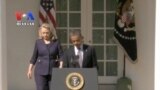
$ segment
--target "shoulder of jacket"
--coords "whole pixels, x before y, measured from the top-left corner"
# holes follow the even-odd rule
[[[42,41],[42,39],[37,39],[36,42]]]

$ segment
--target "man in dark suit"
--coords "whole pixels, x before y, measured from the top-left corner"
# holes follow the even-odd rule
[[[63,56],[62,58],[63,62],[63,66],[64,68],[68,67],[73,68],[95,68],[93,67],[97,68],[97,60],[95,50],[94,48],[88,45],[84,44],[83,43],[83,37],[79,31],[72,31],[70,34],[70,38],[71,42],[73,45],[73,47],[72,47],[67,50],[66,51]]]

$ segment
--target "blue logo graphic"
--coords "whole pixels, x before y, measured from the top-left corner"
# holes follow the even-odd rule
[[[19,26],[21,25],[24,26],[29,25],[33,26],[34,24],[34,23],[35,18],[32,12],[30,11],[26,13],[20,12],[21,11],[16,11],[15,14],[17,22],[16,24]]]

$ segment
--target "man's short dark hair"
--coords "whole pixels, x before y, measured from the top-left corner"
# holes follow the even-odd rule
[[[70,34],[70,38],[72,36],[77,36],[82,37],[80,30],[71,30]]]

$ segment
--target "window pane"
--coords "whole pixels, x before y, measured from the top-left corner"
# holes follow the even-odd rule
[[[116,2],[118,1],[114,0],[106,0],[106,10],[109,11],[115,11],[116,7]]]
[[[81,0],[69,0],[70,3],[68,4],[70,5],[69,8],[70,11],[80,11],[81,7]],[[66,0],[66,1],[67,1],[68,0]]]
[[[109,76],[117,76],[117,62],[106,62],[106,75]]]
[[[67,0],[56,0],[56,11],[67,11]]]
[[[115,13],[107,13],[106,16],[106,27],[114,27],[115,17]]]
[[[65,29],[57,29],[57,33],[58,39],[59,39],[61,43],[67,43],[67,30]]]
[[[72,27],[81,27],[81,17],[80,13],[70,13],[69,21],[70,19],[69,24],[69,26]]]
[[[109,44],[114,44],[115,43],[113,39],[113,35],[114,31],[112,30],[106,30],[106,43]]]
[[[57,13],[56,16],[57,23],[58,25],[56,26],[61,27],[67,27],[67,13]]]
[[[93,11],[103,11],[104,9],[104,0],[93,0]]]
[[[98,62],[98,68],[99,66],[98,72],[99,77],[100,76],[104,76],[104,63],[102,62]]]
[[[73,48],[74,47],[72,43],[71,45],[70,43],[69,48]]]
[[[107,46],[106,49],[106,54],[107,60],[117,60],[117,46]]]
[[[94,47],[96,51],[97,59],[100,60],[104,60],[104,46],[94,46]]]
[[[104,27],[104,14],[98,14],[94,13],[93,16],[93,27]]]
[[[103,44],[104,42],[104,30],[93,30],[92,34],[93,32],[92,37],[93,35],[92,39],[94,44]]]

